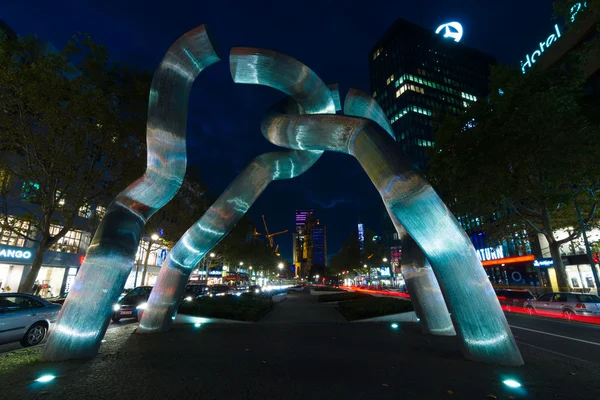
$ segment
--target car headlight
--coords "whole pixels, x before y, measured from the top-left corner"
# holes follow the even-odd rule
[[[193,299],[193,297],[192,296],[188,296],[184,299],[187,301],[192,301]]]
[[[119,304],[114,304],[113,307],[113,311],[119,311],[121,307],[120,306]]]
[[[234,294],[239,297],[239,295],[240,297],[242,293],[241,292],[238,292]]]
[[[136,309],[140,310],[144,310],[147,306],[147,303],[145,303],[147,302],[143,303],[137,306]]]
[[[259,289],[255,289],[255,293],[260,293],[260,290]]]

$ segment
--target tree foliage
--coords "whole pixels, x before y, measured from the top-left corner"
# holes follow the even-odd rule
[[[222,263],[236,269],[240,262],[244,262],[244,267],[252,266],[255,271],[275,271],[280,260],[270,245],[259,239],[254,237],[256,225],[245,215],[227,235],[212,251],[216,254],[222,256]]]
[[[520,70],[504,67],[493,67],[492,72],[489,98],[478,101],[464,115],[448,116],[437,131],[428,176],[457,215],[483,216],[486,223],[483,227],[495,239],[511,239],[517,231],[525,229],[532,235],[541,233],[549,242],[561,289],[568,285],[558,246],[579,236],[581,232],[573,205],[575,198],[588,205],[589,220],[594,214],[600,171],[596,153],[598,149],[598,125],[591,117],[593,113],[584,95],[585,76],[577,69],[566,70],[559,68],[540,69],[535,66],[524,75]],[[562,240],[555,240],[554,231],[561,228],[574,228],[572,235]]]
[[[107,50],[89,37],[78,35],[59,52],[52,52],[48,45],[31,36],[19,41],[0,41],[0,168],[3,172],[0,229],[12,231],[39,243],[31,270],[19,290],[29,291],[40,268],[44,252],[64,236],[71,228],[80,208],[87,205],[105,204],[143,171],[145,150],[144,141],[150,74],[110,62]],[[19,231],[7,216],[17,216],[30,222],[36,232]],[[62,227],[58,232],[51,233],[51,224]]]
[[[331,266],[330,271],[333,273],[342,273],[343,271],[354,272],[359,271],[366,274],[368,271],[364,269],[364,265],[373,266],[378,266],[382,262],[383,256],[383,246],[377,241],[373,240],[375,233],[369,229],[365,229],[364,234],[364,243],[362,252],[357,232],[352,233],[343,244],[338,252],[331,260]]]

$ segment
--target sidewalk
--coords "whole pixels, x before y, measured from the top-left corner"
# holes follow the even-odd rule
[[[25,399],[72,400],[87,399],[202,399],[229,400],[362,399],[366,400],[481,399],[520,399],[587,400],[600,398],[600,365],[575,361],[529,347],[521,348],[526,365],[517,369],[470,362],[462,358],[456,338],[422,335],[416,323],[401,324],[393,330],[389,323],[345,323],[335,316],[336,311],[329,305],[316,303],[316,296],[293,294],[276,308],[263,322],[247,324],[208,323],[199,324],[176,324],[170,332],[155,334],[134,334],[135,324],[120,326],[108,332],[97,356],[91,359],[56,363],[35,362],[35,357],[42,351],[40,347],[27,350],[21,364],[13,362],[17,352],[0,355],[0,381],[4,383],[1,397],[12,400]],[[521,382],[524,387],[518,390],[508,389],[501,381],[509,378]],[[52,373],[57,379],[47,384],[40,384],[32,381],[45,373]]]
[[[306,291],[301,293],[289,293],[287,299],[281,303],[263,319],[258,323],[308,323],[325,322],[342,323],[346,322],[345,318],[336,310],[332,304],[318,303],[318,296],[312,296]]]

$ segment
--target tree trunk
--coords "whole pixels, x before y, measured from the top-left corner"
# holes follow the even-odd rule
[[[546,207],[542,214],[542,223],[544,231],[543,233],[548,242],[558,283],[559,291],[570,291],[567,274],[561,258],[560,250],[560,246],[554,238],[554,230],[548,209]]]
[[[145,256],[143,269],[141,281],[141,285],[139,286],[145,286],[145,282],[149,257],[151,249],[152,243],[151,239],[146,250],[146,254]],[[135,285],[134,286],[138,283],[137,282],[133,284]]]
[[[27,276],[23,282],[19,285],[18,292],[25,293],[32,293],[32,289],[40,269],[42,265],[43,260],[43,256],[48,247],[46,245],[47,240],[42,239],[40,246],[36,252],[29,272]]]
[[[560,247],[556,241],[552,237],[551,240],[547,237],[555,271],[556,272],[557,282],[559,287],[559,291],[570,292],[570,287],[565,267],[562,261],[562,258],[560,252]]]

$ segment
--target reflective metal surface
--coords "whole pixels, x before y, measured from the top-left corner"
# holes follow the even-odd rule
[[[425,256],[392,212],[388,208],[387,210],[402,242],[402,260],[401,264],[402,272],[416,314],[419,319],[419,324],[424,333],[438,335],[456,335],[444,298],[436,278]],[[392,127],[379,104],[372,97],[357,89],[350,89],[345,99],[344,106],[344,114],[369,119],[376,123],[395,139]]]
[[[357,89],[351,88],[347,94],[344,103],[344,114],[350,116],[363,117],[371,120],[377,123],[381,127],[395,140],[395,135],[391,125],[383,110],[377,101],[366,93]]]
[[[189,92],[195,78],[201,71],[219,60],[204,26],[200,26],[180,37],[167,51],[154,75],[150,92],[147,129],[147,169],[144,175],[118,195],[109,207],[94,237],[55,325],[51,331],[42,357],[47,360],[61,360],[92,356],[97,352],[108,325],[113,306],[117,301],[132,268],[144,225],[150,216],[172,199],[180,187],[186,170],[186,143],[185,138]]]
[[[464,355],[471,360],[508,365],[521,365],[523,361],[491,284],[468,237],[450,212],[426,180],[410,167],[410,162],[396,150],[393,140],[387,132],[373,121],[340,115],[290,116],[280,115],[267,115],[261,126],[264,136],[275,144],[294,149],[330,150],[351,154],[357,159],[378,190],[386,206],[418,244],[429,260],[437,278],[462,345]]]
[[[322,154],[322,151],[287,151],[269,153],[256,157],[250,164],[229,186],[209,209],[182,237],[172,249],[162,267],[141,319],[138,332],[145,333],[165,331],[170,329],[190,275],[192,270],[198,263],[233,227],[247,211],[267,186],[274,180],[290,179],[303,173],[313,165]],[[329,90],[313,71],[295,59],[274,51],[254,48],[232,48],[231,65],[232,77],[236,83],[257,83],[278,89],[291,96],[271,108],[293,113],[304,112],[311,113],[335,111],[332,93],[335,89]]]
[[[419,319],[419,324],[423,333],[444,336],[452,336],[456,335],[452,320],[439,285],[432,268],[422,251],[395,218],[392,218],[402,242],[402,253],[401,270],[416,314]]]

